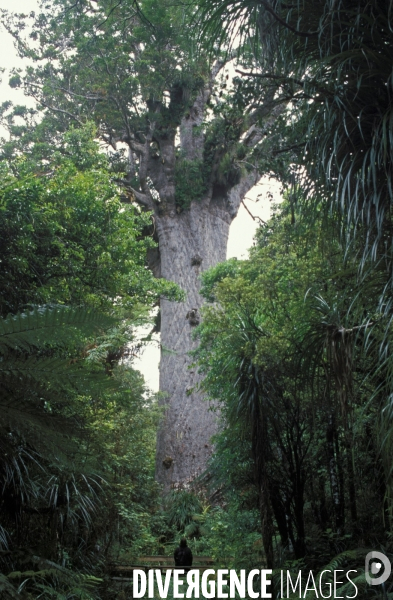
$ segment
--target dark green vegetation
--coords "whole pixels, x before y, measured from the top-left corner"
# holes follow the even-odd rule
[[[43,4],[40,14],[13,14],[3,10],[2,24],[14,38],[20,55],[33,61],[24,73],[14,69],[8,82],[12,88],[19,88],[36,101],[39,111],[4,102],[1,107],[1,119],[11,136],[2,149],[4,157],[11,157],[20,150],[34,153],[36,160],[44,160],[51,155],[53,143],[57,144],[59,135],[90,120],[96,123],[96,134],[105,145],[113,150],[110,154],[111,169],[116,173],[133,201],[151,210],[159,204],[159,214],[166,214],[172,202],[172,185],[176,188],[174,201],[178,212],[190,207],[191,201],[203,199],[212,183],[224,189],[238,181],[241,170],[252,170],[253,164],[241,165],[235,160],[239,145],[244,147],[240,159],[246,156],[246,144],[239,144],[239,138],[247,126],[237,106],[227,106],[220,100],[228,84],[224,76],[218,86],[210,72],[212,62],[197,51],[197,31],[193,16],[169,0],[148,0],[139,5],[131,0],[115,3],[111,0],[102,0],[92,5],[90,0],[63,1]],[[193,114],[196,97],[206,85],[211,87],[208,105],[212,112],[207,121],[203,101],[197,113]],[[184,145],[170,143],[176,134],[188,139]],[[205,133],[208,142],[203,149]],[[189,144],[196,146],[190,153]],[[217,170],[218,182],[213,182]]]
[[[213,466],[219,474],[236,464],[236,438],[248,443],[249,476],[257,490],[265,558],[271,566],[282,566],[290,555],[309,568],[319,568],[341,550],[341,564],[356,564],[356,551],[364,554],[367,547],[391,548],[392,475],[391,470],[392,412],[391,351],[392,291],[392,92],[392,2],[298,1],[289,4],[281,1],[214,0],[202,4],[205,34],[228,43],[235,29],[242,37],[242,64],[234,91],[235,102],[250,93],[260,103],[274,89],[275,101],[282,110],[261,146],[261,160],[266,168],[282,181],[287,199],[274,218],[259,231],[249,262],[221,265],[204,276],[205,298],[218,304],[205,310],[199,357],[206,375],[204,388],[222,403],[227,427],[219,438]],[[235,469],[232,490],[240,489]],[[222,484],[230,491],[227,476]]]
[[[38,42],[49,64],[24,78],[27,92],[38,97],[45,119],[20,107],[3,106],[3,118],[11,131],[11,140],[2,144],[0,199],[1,247],[0,398],[0,592],[4,598],[120,599],[122,595],[105,577],[107,563],[114,559],[135,560],[140,554],[171,552],[179,533],[187,534],[193,551],[214,557],[221,566],[251,569],[263,565],[294,570],[357,569],[358,597],[379,595],[380,590],[365,587],[363,560],[369,548],[392,553],[392,282],[392,101],[393,5],[383,1],[339,1],[207,0],[201,4],[206,49],[217,54],[216,39],[229,46],[231,33],[240,23],[239,76],[227,90],[225,81],[210,107],[218,116],[225,102],[224,118],[209,122],[202,161],[179,156],[175,176],[177,209],[181,212],[206,192],[213,161],[217,185],[235,184],[245,166],[244,146],[238,142],[249,108],[275,101],[273,115],[266,127],[252,154],[254,168],[277,177],[283,184],[285,200],[268,223],[260,227],[249,260],[223,262],[202,275],[202,292],[207,302],[197,333],[201,344],[195,356],[205,377],[201,388],[220,405],[222,425],[208,471],[195,489],[177,490],[161,500],[153,475],[155,434],[159,413],[154,399],[147,396],[140,375],[122,360],[137,352],[134,329],[143,322],[160,295],[181,298],[176,287],[154,278],[146,267],[146,252],[152,247],[150,218],[130,201],[138,190],[138,165],[130,166],[120,150],[105,158],[94,141],[97,131],[109,142],[124,126],[148,128],[158,95],[170,84],[173,94],[181,71],[181,111],[200,87],[207,66],[190,47],[195,25],[181,8],[146,3],[119,18],[118,3],[70,2],[59,23],[42,16]],[[64,54],[63,71],[47,67],[72,40],[91,69],[89,75]],[[153,27],[155,41],[128,64],[122,51],[131,30],[141,44]],[[96,3],[107,16],[93,41],[84,33],[84,18],[93,17]],[[80,94],[58,96],[59,79],[67,69]],[[161,108],[156,116],[162,140],[168,123],[180,118]],[[147,98],[149,112],[138,115],[138,107],[120,103],[127,93],[131,99]],[[52,29],[58,33],[58,47],[45,34]],[[126,204],[120,200],[119,184],[127,188]],[[154,143],[148,148],[157,160],[163,159]],[[81,30],[71,28],[75,14],[81,18]],[[24,77],[15,72],[10,83],[19,86]],[[165,53],[167,40],[178,41]],[[353,595],[353,588],[338,593]]]
[[[250,490],[254,491],[253,501],[260,512],[264,553],[269,566],[282,567],[296,558],[304,568],[320,569],[339,551],[353,550],[343,561],[359,569],[364,548],[389,544],[390,478],[389,449],[380,443],[386,432],[386,420],[382,416],[386,401],[386,381],[388,366],[379,356],[381,342],[387,343],[385,318],[375,311],[379,291],[371,275],[359,281],[357,257],[344,252],[338,240],[336,223],[333,217],[311,220],[309,213],[292,212],[287,200],[272,220],[260,230],[249,260],[220,265],[204,278],[204,294],[218,304],[205,308],[203,324],[200,328],[201,346],[198,355],[205,373],[204,388],[221,403],[226,426],[218,438],[217,452],[212,462],[212,474],[221,479],[222,491],[236,502],[250,503]]]
[[[114,302],[125,311],[132,311],[145,299],[147,289],[156,297],[166,288],[164,282],[159,286],[145,266],[146,250],[155,245],[150,238],[141,238],[141,232],[151,223],[147,216],[121,203],[118,189],[108,173],[108,161],[98,150],[94,137],[95,127],[89,124],[82,129],[72,129],[65,133],[49,160],[38,160],[25,154],[10,161],[4,159],[1,164],[1,190],[0,227],[2,272],[0,310],[2,315],[27,308],[32,305],[54,302],[75,305],[82,304],[99,309],[112,310]]]
[[[139,343],[134,338],[135,327],[147,321],[148,313],[160,294],[178,295],[176,287],[154,279],[145,266],[147,248],[152,247],[152,240],[141,235],[149,221],[131,206],[122,204],[105,159],[93,139],[94,127],[66,132],[44,167],[26,154],[2,162],[0,221],[1,235],[0,406],[0,488],[1,598],[95,598],[95,587],[106,588],[95,576],[104,574],[106,562],[126,549],[133,554],[150,551],[152,514],[157,510],[157,487],[154,481],[154,440],[158,414],[154,399],[146,395],[142,377],[126,362],[138,352]]]
[[[96,126],[96,135],[109,152],[111,169],[129,202],[151,213],[152,226],[150,232],[159,246],[149,254],[149,265],[155,274],[178,284],[185,292],[183,303],[175,307],[164,300],[160,304],[161,341],[164,351],[160,365],[160,385],[167,398],[162,400],[168,418],[162,420],[157,437],[156,477],[167,489],[176,484],[183,484],[195,474],[203,472],[211,452],[210,439],[217,429],[198,390],[198,374],[190,368],[189,351],[194,348],[191,327],[184,327],[185,316],[192,310],[199,310],[203,300],[199,293],[199,272],[224,260],[229,227],[244,196],[258,178],[257,156],[253,155],[261,135],[256,119],[268,116],[272,99],[255,107],[250,116],[239,103],[233,103],[225,96],[230,82],[226,67],[231,58],[222,52],[217,62],[197,51],[197,28],[184,7],[169,0],[144,0],[139,4],[132,0],[80,0],[61,0],[42,4],[39,14],[9,15],[4,11],[2,22],[16,42],[19,53],[31,61],[24,73],[14,70],[9,83],[36,101],[38,112],[3,104],[1,114],[11,136],[3,151],[5,156],[12,157],[21,151],[34,152],[35,159],[46,162],[59,138],[71,126],[82,126],[90,119]],[[188,436],[188,451],[183,453],[182,435]],[[188,360],[183,360],[178,352],[180,346]],[[253,98],[249,96],[244,105],[250,108]],[[32,140],[38,141],[32,151]]]

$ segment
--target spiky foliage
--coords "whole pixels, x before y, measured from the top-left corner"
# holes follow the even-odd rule
[[[0,439],[1,454],[0,467],[1,548],[0,557],[3,572],[11,574],[2,583],[4,590],[14,587],[28,594],[41,593],[43,598],[71,597],[89,598],[93,592],[89,586],[99,581],[86,576],[103,574],[105,560],[123,553],[125,545],[133,557],[154,544],[149,528],[151,518],[148,511],[155,511],[157,487],[153,476],[155,429],[158,415],[151,398],[147,396],[141,376],[125,365],[116,366],[117,358],[125,354],[116,344],[128,342],[115,326],[115,319],[87,310],[55,306],[37,308],[27,314],[18,314],[2,320],[0,333],[2,354],[1,386],[7,391],[1,398]]]
[[[332,360],[331,378],[342,387],[341,402],[345,406],[350,395],[351,381],[347,379],[353,355],[363,333],[367,336],[367,347],[376,370],[382,376],[371,396],[379,395],[384,410],[380,414],[380,436],[386,473],[390,477],[391,452],[393,435],[391,338],[392,306],[392,190],[393,144],[391,129],[393,114],[392,91],[392,0],[339,0],[297,0],[289,4],[280,0],[214,0],[207,2],[201,1],[201,12],[211,49],[224,42],[234,42],[233,33],[239,33],[242,40],[239,49],[246,67],[236,85],[240,94],[253,94],[256,102],[269,89],[275,89],[276,98],[286,103],[287,122],[277,123],[274,155],[289,158],[288,169],[301,185],[305,198],[297,200],[304,206],[308,202],[316,212],[322,210],[335,213],[347,253],[357,257],[353,273],[358,269],[357,292],[373,298],[374,306],[369,305],[366,317],[357,311],[358,302],[353,301],[341,306],[339,319],[333,301],[323,308],[329,322],[321,323],[319,334],[325,336],[324,348]],[[270,160],[270,168],[281,176],[280,170],[274,160]],[[348,333],[345,323],[351,323]],[[375,360],[379,351],[378,366]]]
[[[238,28],[243,35],[254,39],[254,73],[248,74],[249,82],[265,81],[267,86],[275,86],[279,95],[291,101],[291,124],[296,127],[297,142],[303,145],[295,160],[306,168],[310,186],[313,192],[330,203],[333,199],[342,210],[345,222],[368,228],[366,252],[374,256],[386,232],[390,230],[389,207],[393,199],[390,178],[392,163],[392,141],[389,133],[392,116],[392,88],[391,1],[364,0],[360,2],[322,0],[318,1],[298,0],[289,5],[281,0],[214,0],[202,4],[205,34],[210,34],[213,40],[227,40],[234,28]]]
[[[203,323],[200,327],[201,341],[198,357],[205,376],[204,387],[210,396],[220,400],[224,427],[218,441],[211,476],[218,474],[222,493],[238,506],[259,507],[265,558],[283,565],[288,558],[304,559],[309,568],[320,568],[342,549],[386,542],[383,519],[388,517],[384,496],[387,482],[378,453],[378,434],[375,417],[382,404],[377,395],[370,399],[374,386],[379,387],[387,368],[378,370],[378,342],[383,334],[383,321],[373,310],[378,289],[369,284],[364,296],[357,280],[357,253],[346,253],[346,266],[342,267],[344,252],[335,235],[336,219],[325,220],[320,214],[323,229],[310,222],[307,214],[292,213],[290,202],[286,202],[279,213],[261,229],[249,261],[220,265],[203,276],[205,294],[214,304],[205,310]],[[379,506],[379,516],[371,519],[368,510],[371,501]],[[374,500],[369,497],[370,484],[364,483],[370,476],[373,480]],[[365,355],[365,343],[374,349]],[[255,489],[259,498],[255,503]]]
[[[194,516],[202,514],[203,510],[203,506],[200,499],[194,493],[184,490],[176,490],[178,491],[173,491],[166,497],[167,515],[170,526],[175,526],[180,531],[184,531],[185,528],[192,523]]]
[[[49,445],[49,440],[60,442],[67,422],[74,429],[78,424],[73,418],[72,409],[65,408],[68,393],[88,394],[108,385],[108,378],[92,365],[88,368],[82,358],[76,359],[72,355],[85,336],[101,332],[115,321],[109,317],[101,315],[93,311],[58,306],[37,308],[30,312],[11,315],[0,321],[0,349],[1,355],[0,372],[2,440],[7,439],[5,433],[8,429],[26,440],[27,445],[33,447]]]
[[[34,597],[53,600],[70,600],[74,599],[83,600],[92,600],[97,597],[96,590],[102,580],[93,576],[74,573],[53,563],[36,558],[32,561],[36,563],[37,570],[14,571],[6,575],[0,574],[0,587],[1,597],[5,600],[29,600]]]
[[[301,580],[296,581],[299,575],[299,570],[304,567],[303,563],[287,564],[288,569],[283,580],[283,590],[285,590],[286,596],[292,600],[299,597],[299,588],[301,588],[304,598],[310,600],[319,597],[320,592],[329,595],[336,589],[336,593],[346,595],[356,594],[356,597],[363,598],[368,596],[369,589],[367,584],[363,567],[359,569],[359,563],[362,563],[364,558],[364,549],[359,548],[354,550],[347,550],[338,554],[325,565],[310,577],[310,572],[301,571]],[[278,588],[281,587],[281,571],[278,570],[273,573],[273,578]],[[335,572],[341,570],[349,575],[342,581],[335,580]],[[291,578],[293,583],[292,588],[288,578],[288,573]]]
[[[210,40],[227,40],[236,26],[243,35],[244,44],[241,50],[251,69],[242,85],[252,86],[256,95],[266,86],[275,88],[278,96],[290,102],[288,106],[290,126],[284,135],[282,151],[290,155],[295,167],[302,167],[300,177],[314,199],[322,200],[330,206],[334,202],[340,210],[346,232],[351,237],[356,230],[364,231],[364,258],[376,258],[390,249],[389,238],[391,234],[390,206],[393,199],[391,181],[393,150],[390,128],[392,117],[392,86],[391,1],[363,0],[359,2],[322,0],[318,1],[298,0],[289,5],[281,0],[215,0],[201,4],[201,13],[204,20],[204,34],[210,34]],[[253,41],[253,58],[249,58],[249,38]]]
[[[96,510],[97,495],[102,486],[102,479],[76,471],[72,464],[77,458],[83,427],[83,416],[76,400],[78,396],[99,397],[113,385],[102,366],[87,363],[82,351],[87,339],[103,334],[104,330],[114,325],[115,319],[84,309],[54,306],[35,308],[32,312],[8,316],[0,320],[0,445],[1,449],[0,474],[2,526],[1,533],[3,570],[12,572],[0,582],[3,592],[11,597],[29,597],[29,593],[39,593],[46,597],[62,597],[66,594],[88,598],[89,581],[54,563],[45,566],[28,551],[22,559],[16,551],[17,545],[29,544],[37,520],[49,520],[46,537],[36,529],[35,547],[43,557],[58,559],[58,545],[68,526],[89,525]]]
[[[0,261],[3,267],[0,277],[0,414],[0,569],[11,577],[2,579],[0,595],[21,593],[21,598],[86,598],[95,595],[86,576],[102,575],[105,561],[127,550],[134,556],[142,549],[147,552],[154,541],[149,531],[149,510],[155,510],[156,496],[153,469],[157,411],[140,375],[129,364],[141,345],[134,340],[133,328],[144,321],[157,293],[156,281],[145,265],[146,251],[153,244],[140,236],[149,219],[121,202],[106,158],[100,151],[94,137],[95,128],[89,125],[61,134],[43,164],[40,160],[39,132],[35,132],[26,151],[13,159],[3,143],[2,180],[0,192]]]

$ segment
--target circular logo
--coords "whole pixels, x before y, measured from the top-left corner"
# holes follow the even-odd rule
[[[378,585],[384,583],[389,577],[391,573],[391,564],[389,560],[385,555],[377,551],[373,551],[368,553],[365,560],[365,577],[368,584],[373,585]],[[384,571],[380,574],[382,567],[384,567]]]

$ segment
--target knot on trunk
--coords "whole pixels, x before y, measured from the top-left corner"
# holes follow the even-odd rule
[[[151,158],[159,158],[161,155],[160,149],[158,143],[154,141],[150,143],[150,145],[149,149]]]
[[[203,260],[201,256],[197,254],[191,258],[191,266],[200,266]]]
[[[173,461],[172,457],[168,457],[168,455],[162,462],[163,466],[167,469],[169,469],[172,465]]]
[[[195,326],[199,324],[200,322],[200,317],[197,308],[193,308],[188,311],[188,312],[186,316],[186,320],[188,320],[190,325]]]

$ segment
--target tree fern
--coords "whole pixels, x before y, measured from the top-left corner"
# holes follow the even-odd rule
[[[64,346],[80,338],[81,333],[87,335],[97,334],[107,329],[117,321],[109,316],[90,309],[72,308],[65,306],[45,306],[35,308],[31,311],[19,313],[15,315],[9,315],[5,318],[0,320],[0,350],[2,354],[9,350],[29,351],[34,348],[50,344],[60,345]]]
[[[67,435],[76,430],[78,421],[73,413],[69,394],[98,395],[115,387],[115,381],[106,375],[102,367],[91,363],[87,364],[81,354],[81,344],[88,334],[100,333],[113,323],[113,319],[85,309],[72,309],[65,307],[42,307],[28,313],[23,313],[0,320],[0,431],[16,430],[31,447],[60,448]],[[80,350],[75,349],[78,341]]]
[[[103,479],[77,472],[72,464],[80,453],[80,443],[83,432],[83,412],[77,398],[98,398],[112,390],[118,389],[115,379],[107,376],[103,364],[86,361],[86,340],[101,334],[114,323],[113,319],[88,310],[63,307],[40,307],[30,312],[14,315],[0,320],[0,505],[4,518],[0,534],[0,546],[6,550],[8,541],[7,523],[23,521],[23,515],[32,512],[55,515],[56,521],[89,525],[96,510],[98,493],[102,487]],[[2,581],[7,594],[12,593],[8,583]],[[26,580],[18,585],[26,586]],[[47,585],[46,579],[39,584]]]

